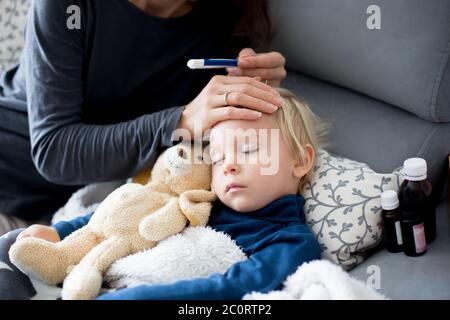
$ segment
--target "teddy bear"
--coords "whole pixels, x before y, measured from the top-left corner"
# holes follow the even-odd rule
[[[97,208],[87,225],[75,231],[60,242],[54,243],[38,238],[30,237],[19,239],[9,250],[10,260],[24,273],[50,284],[55,285],[63,282],[62,299],[93,299],[99,294],[103,280],[103,276],[112,263],[121,258],[153,247],[160,241],[183,231],[187,225],[196,226],[206,226],[216,196],[211,187],[211,167],[208,155],[201,144],[186,142],[182,142],[166,150],[159,156],[152,169],[147,183],[143,184],[133,182],[127,183],[110,193]]]

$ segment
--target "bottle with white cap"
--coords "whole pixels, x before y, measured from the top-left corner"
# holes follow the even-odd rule
[[[401,230],[401,215],[399,209],[399,202],[397,192],[390,190],[384,191],[381,195],[382,215],[384,238],[386,247],[389,252],[399,252],[403,251],[403,245]]]
[[[404,163],[403,170],[405,179],[400,187],[399,192],[400,209],[402,217],[402,233],[404,250],[407,255],[416,256],[425,253],[427,248],[427,244],[434,240],[436,233],[436,224],[435,209],[433,205],[431,197],[432,189],[431,183],[427,179],[427,165],[425,160],[420,158],[409,158]]]

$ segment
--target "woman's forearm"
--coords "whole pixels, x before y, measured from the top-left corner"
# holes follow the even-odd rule
[[[184,107],[175,107],[158,112],[144,115],[136,119],[125,122],[107,125],[85,124],[85,109],[89,103],[86,98],[85,74],[86,70],[85,51],[86,28],[71,30],[66,28],[67,8],[72,1],[68,0],[55,1],[43,0],[34,2],[30,9],[26,29],[26,44],[24,52],[24,63],[27,84],[26,90],[32,158],[41,175],[52,182],[67,185],[78,185],[111,180],[127,178],[153,163],[160,148],[169,145],[172,131],[176,129]],[[137,106],[129,105],[130,110]],[[153,109],[148,107],[149,112]]]
[[[110,125],[99,125],[73,124],[61,126],[55,130],[40,128],[39,134],[32,135],[32,154],[33,160],[40,173],[47,179],[55,183],[67,185],[79,185],[127,178],[152,165],[156,159],[161,148],[170,146],[172,131],[176,129],[183,109],[182,107],[174,107],[155,113],[143,116],[131,121]]]

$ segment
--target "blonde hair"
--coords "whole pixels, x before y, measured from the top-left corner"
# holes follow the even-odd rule
[[[327,142],[326,138],[328,133],[328,124],[313,113],[307,103],[296,96],[288,90],[283,88],[277,88],[278,91],[285,100],[285,104],[273,114],[282,136],[293,154],[298,159],[304,160],[306,156],[305,145],[310,144],[313,148],[316,155],[319,148],[324,148]],[[301,178],[298,188],[298,193],[301,194],[307,182],[311,180],[312,170],[316,162],[316,156],[311,170],[305,176]]]

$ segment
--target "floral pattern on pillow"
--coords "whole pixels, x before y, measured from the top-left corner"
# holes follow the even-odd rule
[[[23,33],[27,14],[31,0],[0,0],[0,73],[1,75],[4,71],[18,62],[23,48],[24,42]]]
[[[307,224],[311,227],[321,246],[322,257],[332,261],[348,270],[354,267],[363,261],[365,256],[365,251],[379,244],[382,238],[381,203],[380,196],[383,191],[390,190],[397,191],[402,181],[402,175],[398,170],[391,174],[380,174],[375,172],[366,164],[335,156],[322,149],[317,153],[317,160],[311,181],[304,189],[305,204],[304,208]]]

